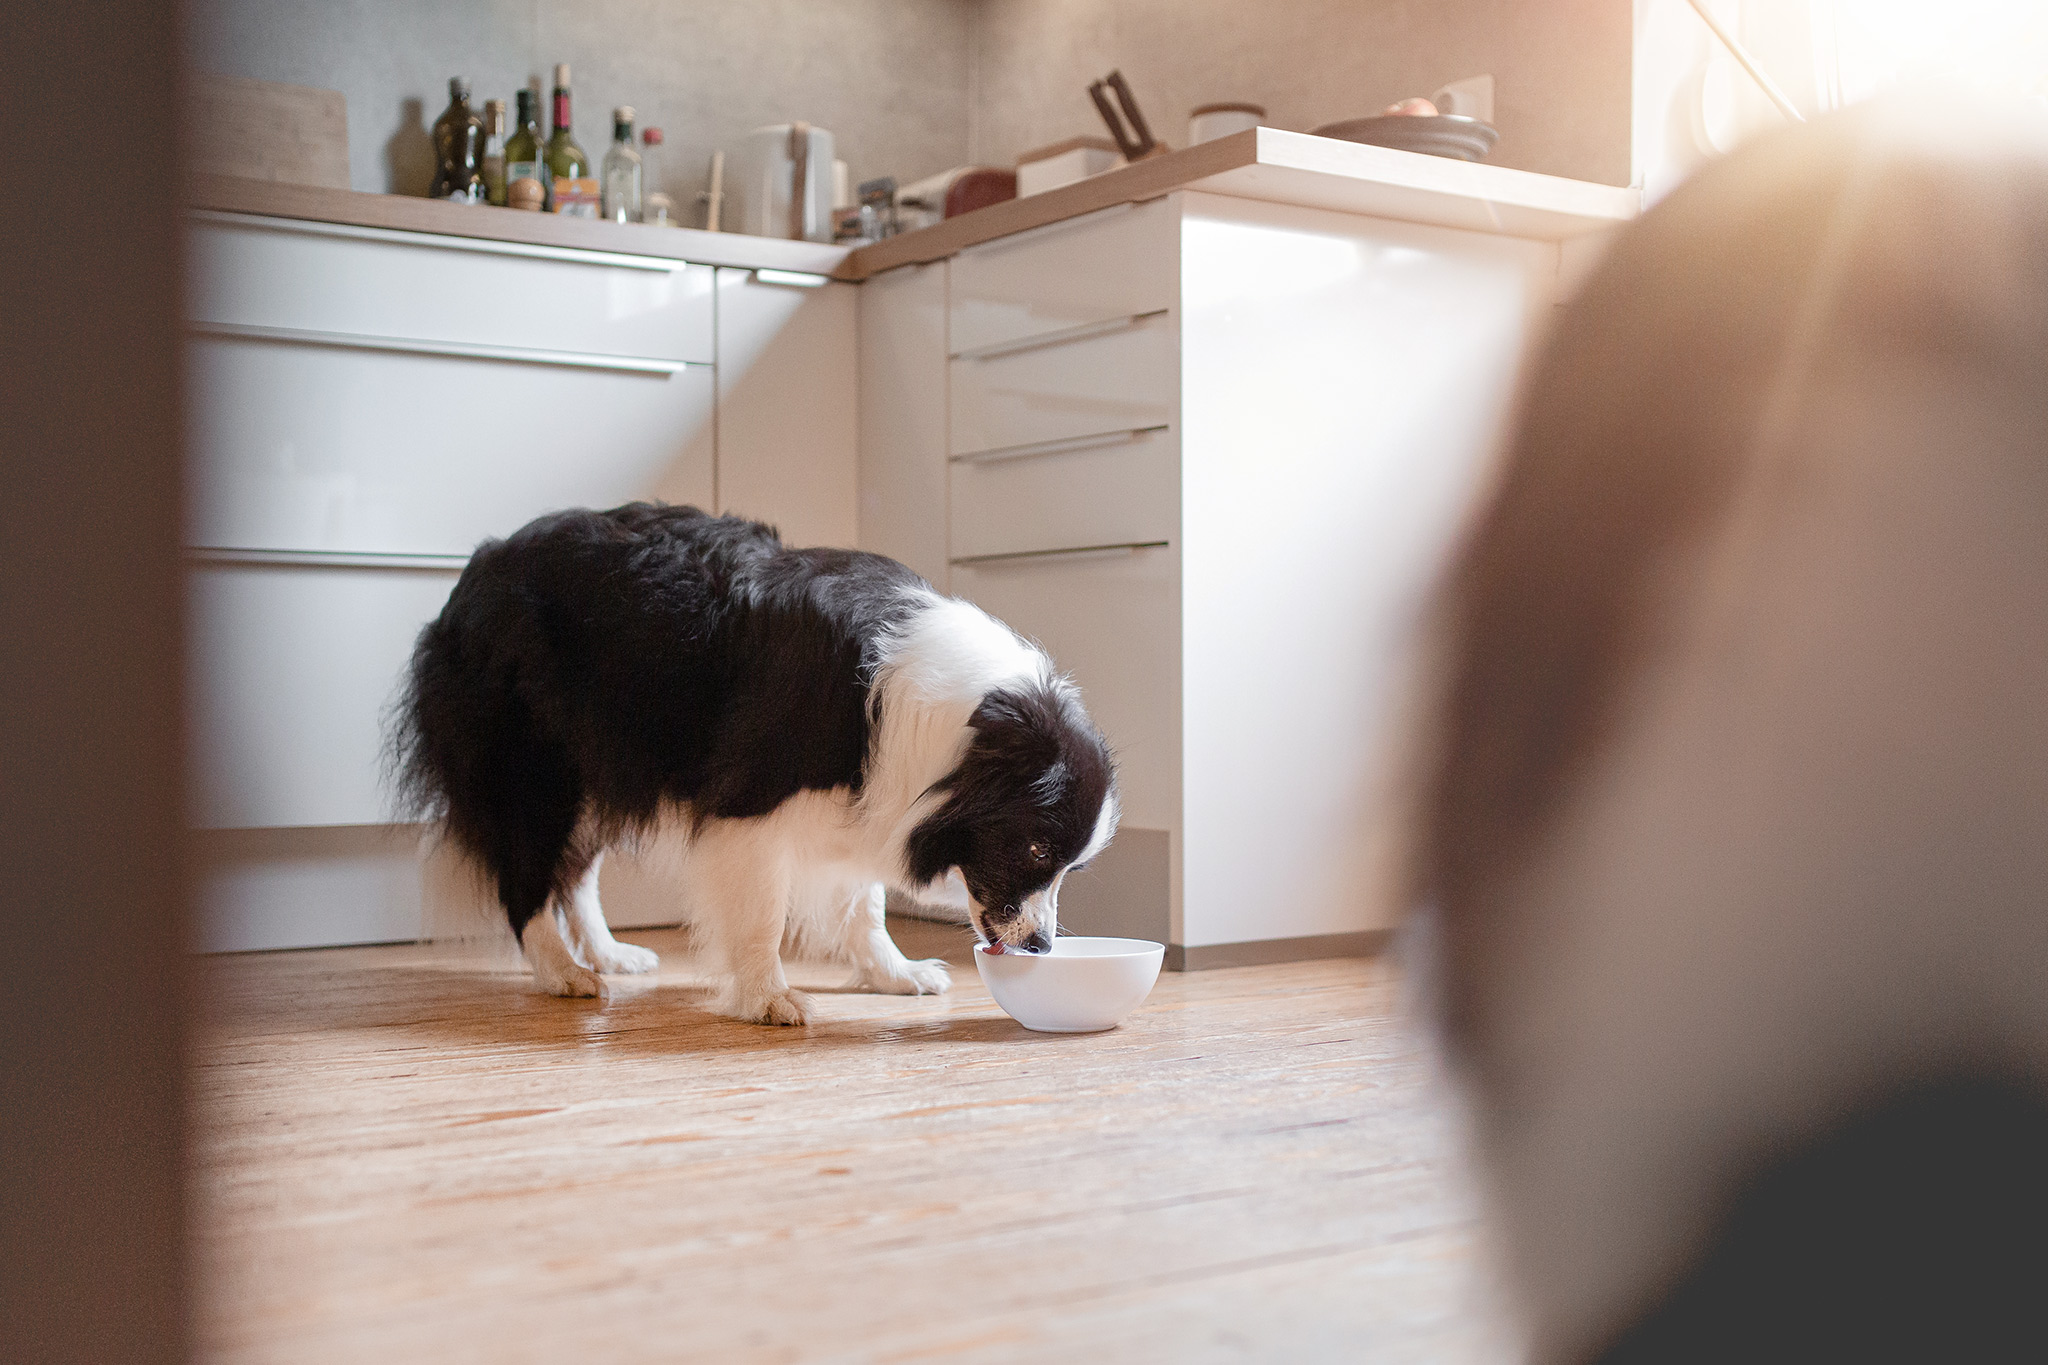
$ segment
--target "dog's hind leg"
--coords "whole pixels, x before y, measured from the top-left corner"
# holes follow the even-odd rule
[[[610,932],[602,911],[599,893],[599,877],[605,853],[598,851],[568,896],[562,898],[561,909],[569,940],[579,960],[598,973],[634,974],[652,972],[659,967],[659,957],[649,949],[617,941]]]
[[[950,970],[943,959],[909,960],[888,935],[885,919],[886,890],[879,882],[858,889],[845,909],[842,950],[852,962],[857,973],[849,985],[852,989],[898,995],[943,993],[950,989]]]
[[[789,987],[779,954],[791,895],[791,880],[782,850],[758,820],[712,820],[696,833],[692,853],[698,884],[699,922],[716,948],[724,954],[731,975],[720,1011],[747,1022],[801,1026],[809,1021],[809,998]]]
[[[540,986],[550,994],[565,997],[600,997],[608,994],[602,977],[588,965],[578,961],[568,940],[560,911],[549,905],[530,918],[520,933],[522,951]]]

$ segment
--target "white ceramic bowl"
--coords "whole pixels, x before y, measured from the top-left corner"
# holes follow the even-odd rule
[[[1011,951],[992,955],[980,944],[974,950],[977,970],[999,1007],[1025,1027],[1040,1032],[1086,1032],[1110,1029],[1146,998],[1155,983],[1163,962],[1163,946],[1155,942],[1123,938],[1065,936],[1056,938],[1050,954],[1034,955]]]

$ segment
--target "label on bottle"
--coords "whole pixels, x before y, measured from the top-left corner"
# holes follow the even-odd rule
[[[509,161],[505,168],[506,195],[505,204],[512,208],[539,211],[545,207],[547,174],[543,163],[536,160]]]
[[[562,215],[594,219],[600,217],[601,196],[599,179],[593,177],[565,177],[554,180],[554,211]]]

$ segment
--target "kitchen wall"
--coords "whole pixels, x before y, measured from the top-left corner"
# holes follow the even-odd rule
[[[449,76],[468,75],[476,100],[512,96],[533,75],[548,81],[554,62],[572,63],[575,134],[595,160],[610,140],[612,107],[631,103],[644,125],[662,126],[666,144],[649,158],[647,186],[674,196],[687,224],[702,222],[694,197],[705,185],[710,154],[757,126],[800,118],[831,130],[854,178],[893,173],[906,180],[962,163],[968,155],[968,85],[972,0],[370,0],[192,0],[190,30],[191,61],[202,71],[339,90],[347,97],[352,185],[364,191],[425,193],[433,173],[428,129],[446,105]]]
[[[1373,114],[1399,98],[1429,94],[1450,80],[1491,72],[1497,79],[1496,121],[1503,135],[1491,160],[1501,165],[1615,184],[1630,183],[1631,0],[1106,0],[980,0],[974,41],[973,158],[1004,165],[1022,151],[1077,134],[1103,132],[1085,87],[1114,67],[1123,71],[1156,135],[1184,147],[1188,111],[1199,104],[1237,99],[1266,105],[1269,125],[1306,131],[1325,122]]]
[[[348,101],[352,184],[359,190],[424,193],[433,172],[427,130],[445,105],[448,76],[469,75],[479,100],[511,94],[560,60],[573,64],[578,140],[597,158],[610,138],[610,108],[628,102],[668,140],[649,160],[648,188],[667,191],[694,225],[711,152],[761,125],[800,117],[832,130],[855,179],[893,173],[902,182],[970,161],[1008,165],[1020,151],[1077,134],[1102,134],[1085,86],[1115,66],[1127,75],[1157,134],[1184,146],[1188,109],[1211,100],[1250,100],[1267,105],[1271,125],[1299,129],[1371,112],[1459,77],[1490,72],[1498,79],[1499,164],[1625,185],[1630,175],[1630,0],[1175,0],[330,0],[192,0],[190,54],[200,70],[342,90]]]

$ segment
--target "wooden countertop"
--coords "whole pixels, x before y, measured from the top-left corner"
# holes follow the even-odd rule
[[[465,206],[410,196],[369,193],[214,175],[193,176],[191,208],[682,260],[705,265],[779,269],[824,275],[839,273],[850,252],[847,247],[729,233],[586,220],[487,206]]]
[[[802,271],[854,282],[901,266],[944,259],[970,246],[1113,206],[1187,190],[1543,240],[1565,240],[1632,220],[1641,206],[1637,191],[1260,127],[1112,171],[1059,189],[1006,202],[858,249],[737,234],[592,221],[488,207],[461,206],[411,196],[385,195],[211,175],[195,176],[191,201],[194,208],[675,259],[701,264]]]
[[[1142,202],[1181,189],[1544,240],[1564,240],[1609,228],[1637,216],[1641,201],[1637,191],[1268,128],[1258,128],[1111,171],[1063,188],[1009,201],[853,251],[839,277],[859,280],[901,266],[945,258],[973,245],[1123,203]]]

